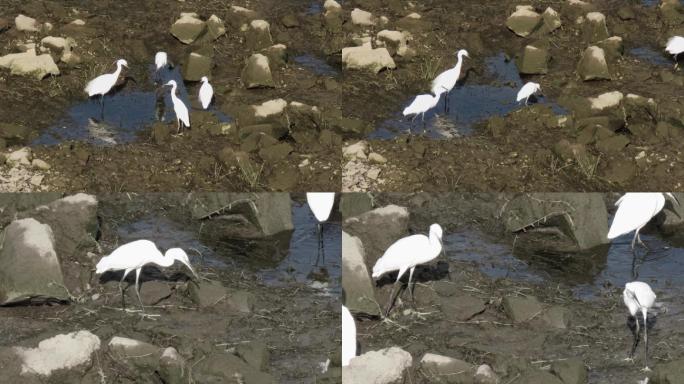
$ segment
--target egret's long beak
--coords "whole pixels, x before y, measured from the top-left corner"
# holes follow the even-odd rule
[[[678,205],[676,206],[680,206],[680,202],[679,201],[674,193],[671,193],[671,197],[672,195],[674,202]]]
[[[183,261],[180,261],[190,270],[197,280],[201,280],[200,279],[198,275],[195,271],[190,264]]]

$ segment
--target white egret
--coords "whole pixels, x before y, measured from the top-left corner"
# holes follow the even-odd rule
[[[207,77],[205,76],[201,77],[202,84],[199,91],[199,99],[202,105],[203,109],[207,109],[211,102],[214,94],[212,85],[209,82]]]
[[[105,94],[109,92],[116,83],[123,67],[128,67],[127,61],[123,59],[116,60],[116,69],[113,73],[103,74],[88,82],[84,90],[88,95],[90,97],[97,95],[101,95],[101,104],[103,109],[103,99]]]
[[[411,126],[413,126],[413,122],[420,113],[423,124],[425,126],[424,115],[428,110],[434,108],[438,103],[442,92],[438,93],[435,95],[430,94],[426,94],[418,95],[412,102],[412,103],[403,110],[403,115],[406,116],[411,115],[415,115],[411,121]]]
[[[678,55],[684,52],[684,37],[678,36],[672,36],[667,42],[666,47],[666,51],[674,56],[675,64],[675,70],[678,66]]]
[[[181,248],[174,248],[168,249],[163,255],[154,243],[148,240],[138,240],[120,246],[109,255],[102,258],[96,265],[96,273],[101,274],[108,271],[113,271],[124,270],[123,276],[119,283],[119,287],[122,297],[122,305],[125,309],[124,292],[121,285],[128,274],[135,269],[136,273],[136,279],[135,283],[136,291],[144,312],[144,306],[140,297],[139,284],[139,278],[142,268],[146,265],[152,263],[162,267],[169,267],[177,260],[189,268],[195,277],[199,278],[190,263],[187,254]]]
[[[324,251],[322,233],[322,223],[328,220],[333,207],[335,196],[335,192],[307,192],[306,195],[307,203],[318,222],[318,227],[317,225],[318,233],[319,255],[317,256],[316,265],[318,264],[318,259],[322,253],[324,262]]]
[[[166,52],[164,52],[160,51],[155,54],[155,63],[156,69],[157,71],[164,67],[168,66],[168,56]]]
[[[356,338],[356,327],[354,319],[347,307],[343,305],[342,308],[342,366],[347,366],[352,358],[356,357],[356,349],[357,345]]]
[[[629,359],[632,359],[639,341],[639,320],[636,316],[639,310],[643,316],[644,322],[643,326],[645,349],[645,370],[649,370],[648,365],[648,357],[647,316],[648,310],[655,304],[656,295],[648,284],[643,282],[636,281],[626,283],[623,293],[623,300],[628,309],[631,316],[635,320],[634,343],[630,353]]]
[[[528,99],[534,94],[541,91],[540,84],[533,82],[527,82],[519,91],[517,94],[516,101],[519,102],[525,99],[525,105],[529,104],[528,103]]]
[[[680,203],[672,193],[626,193],[614,204],[618,207],[608,233],[607,238],[611,240],[619,236],[635,231],[634,237],[631,244],[633,250],[636,241],[643,246],[646,247],[640,238],[639,231],[654,217],[661,211],[665,204],[666,198],[670,198],[677,206]]]
[[[408,287],[413,300],[413,289],[411,285],[412,276],[417,265],[426,263],[435,259],[439,254],[443,252],[442,237],[443,232],[440,224],[431,224],[429,231],[429,237],[422,234],[418,234],[405,237],[398,240],[394,243],[386,250],[381,258],[377,260],[373,267],[372,276],[374,279],[378,279],[386,273],[398,270],[397,278],[393,286],[385,313],[386,318],[392,307],[394,299],[394,293],[401,278],[407,270],[410,270],[409,274]]]
[[[176,96],[177,84],[175,80],[171,80],[164,85],[166,86],[171,86],[171,96],[172,102],[176,116],[177,120],[178,128],[178,133],[180,133],[181,127],[181,123],[185,126],[189,128],[190,127],[189,112],[187,107],[181,99]]]
[[[455,86],[460,76],[463,61],[463,57],[469,57],[468,52],[464,49],[462,49],[457,52],[457,62],[454,67],[439,74],[433,81],[431,87],[432,93],[436,95],[446,92],[445,99],[445,111],[447,110],[449,93]]]

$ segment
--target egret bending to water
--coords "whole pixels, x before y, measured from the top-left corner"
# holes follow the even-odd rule
[[[160,52],[162,51],[155,53],[155,63],[156,69],[157,71],[161,69],[162,67],[166,67],[168,64],[168,57],[166,52]]]
[[[342,308],[342,366],[347,366],[352,358],[356,357],[356,349],[357,345],[356,338],[356,327],[354,319],[347,307],[343,305]]]
[[[307,203],[318,222],[319,257],[323,252],[323,263],[324,261],[323,243],[322,232],[322,223],[328,220],[334,203],[335,196],[335,192],[307,192],[306,195]],[[318,265],[318,256],[315,264]]]
[[[412,276],[417,265],[426,263],[435,259],[439,254],[443,252],[442,237],[443,232],[440,224],[431,224],[429,232],[429,237],[422,234],[413,235],[402,238],[395,242],[388,248],[380,259],[378,259],[373,267],[372,277],[377,280],[386,273],[398,270],[397,278],[393,286],[385,313],[385,317],[387,317],[392,307],[394,299],[394,293],[401,278],[407,270],[410,270],[409,274],[408,287],[413,301],[413,289],[411,285]]]
[[[413,127],[413,122],[420,113],[423,126],[425,126],[424,115],[427,111],[433,108],[438,104],[442,92],[438,93],[435,95],[429,94],[425,94],[419,95],[414,99],[412,103],[403,110],[403,116],[414,115],[413,119],[411,121],[411,127]]]
[[[135,284],[136,290],[141,306],[144,312],[144,306],[140,297],[139,286],[139,278],[142,268],[149,263],[153,263],[161,267],[169,267],[177,260],[187,266],[195,277],[199,278],[190,263],[187,254],[181,248],[172,248],[167,250],[165,254],[161,253],[153,242],[148,240],[138,240],[123,245],[114,250],[111,254],[102,258],[96,266],[96,273],[101,274],[107,271],[125,270],[119,283],[119,287],[122,297],[122,305],[125,309],[124,294],[121,284],[129,273],[134,270],[136,271],[136,280]]]
[[[123,59],[116,60],[117,69],[113,73],[101,75],[88,82],[84,90],[88,95],[90,97],[97,95],[101,96],[101,100],[102,112],[103,110],[103,99],[105,94],[109,92],[116,83],[123,67],[128,67],[127,61]]]
[[[460,76],[462,67],[463,57],[469,57],[468,52],[464,49],[462,49],[457,52],[457,57],[458,59],[455,67],[441,73],[433,80],[431,88],[433,94],[438,95],[446,91],[445,100],[445,111],[447,110],[449,93],[455,86]]]
[[[532,82],[528,82],[523,86],[517,94],[516,101],[519,102],[525,99],[525,105],[527,105],[529,97],[530,97],[537,92],[540,92],[541,90],[540,84]]]
[[[645,352],[645,366],[644,370],[649,370],[648,365],[648,343],[647,332],[648,328],[647,321],[647,315],[648,311],[655,303],[656,296],[650,286],[644,282],[634,281],[626,284],[623,293],[623,300],[628,309],[631,316],[635,320],[634,343],[630,353],[629,359],[632,359],[639,341],[639,319],[635,316],[639,310],[643,316],[644,322],[643,330],[644,334]]]
[[[190,127],[189,113],[188,109],[181,99],[176,96],[177,84],[175,80],[171,80],[164,85],[166,86],[171,86],[171,96],[172,102],[176,116],[178,125],[178,134],[181,130],[181,121],[184,126]]]
[[[684,37],[678,36],[673,36],[668,40],[665,48],[668,53],[674,55],[675,64],[674,68],[676,69],[678,66],[678,55],[684,52]]]
[[[608,239],[613,239],[624,234],[635,231],[634,237],[631,244],[633,250],[636,241],[643,246],[646,247],[640,238],[639,231],[654,217],[661,211],[665,204],[666,198],[670,198],[675,204],[679,205],[678,199],[671,193],[625,193],[615,204],[618,208],[615,215],[607,236]]]
[[[208,82],[208,78],[205,76],[201,77],[202,84],[199,91],[199,99],[202,105],[203,109],[207,109],[211,102],[213,97],[213,89],[212,85]]]

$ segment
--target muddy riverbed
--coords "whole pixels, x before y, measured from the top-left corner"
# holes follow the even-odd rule
[[[383,29],[409,31],[408,46],[416,50],[415,56],[393,56],[397,68],[376,75],[346,72],[341,90],[345,115],[364,120],[368,124],[365,132],[345,141],[346,147],[364,138],[368,143],[368,152],[380,155],[366,161],[346,161],[343,180],[343,190],[424,191],[542,190],[557,191],[632,189],[649,190],[676,188],[683,175],[680,147],[683,129],[680,87],[684,78],[680,70],[673,70],[674,60],[663,49],[669,36],[681,34],[682,8],[672,11],[646,2],[594,1],[590,3],[538,1],[527,2],[541,15],[549,6],[559,14],[561,26],[549,33],[542,27],[526,37],[519,37],[505,26],[519,2],[436,1],[422,2],[409,9],[403,2],[364,1],[367,11],[388,17],[388,24],[363,29],[372,35]],[[400,114],[416,95],[429,92],[430,82],[436,75],[456,63],[455,52],[466,48],[471,56],[465,59],[460,82],[451,93],[449,112],[444,111],[444,96],[438,106],[425,114],[425,128],[418,117],[409,135],[410,122]],[[609,79],[583,81],[577,73],[578,63],[587,46],[605,44],[586,34],[589,12],[602,12],[609,35],[623,39],[614,56],[606,49]],[[600,111],[589,109],[587,99],[615,91],[653,99],[653,110],[645,115],[630,110],[629,102],[620,101],[615,122],[597,124],[596,118],[613,114],[609,109]],[[549,60],[541,74],[518,75],[516,68],[521,68],[523,50],[528,45],[538,47],[548,53]],[[516,91],[526,81],[540,82],[544,97],[526,106],[515,102]],[[420,19],[407,20],[406,15],[411,12],[419,13]],[[597,128],[607,136],[596,137]]]
[[[317,222],[309,210],[303,195],[292,196],[291,209],[293,230],[267,237],[257,236],[246,206],[201,220],[196,218],[199,201],[211,201],[213,197],[182,194],[114,194],[98,196],[97,218],[97,242],[101,252],[82,242],[79,249],[94,249],[94,260],[126,242],[143,238],[154,241],[160,249],[183,246],[200,277],[200,281],[189,281],[189,271],[178,264],[167,269],[147,267],[141,276],[141,294],[146,306],[143,316],[135,293],[133,273],[127,278],[131,284],[126,293],[126,312],[121,311],[121,298],[117,286],[121,273],[107,273],[101,277],[94,274],[94,269],[81,276],[88,281],[85,289],[71,287],[69,304],[1,307],[0,348],[15,346],[35,347],[38,341],[60,334],[87,329],[100,338],[102,346],[85,370],[62,371],[51,378],[52,382],[104,382],[113,383],[143,382],[158,383],[168,379],[153,365],[141,366],[133,360],[122,359],[109,343],[113,336],[130,338],[162,348],[174,347],[185,362],[185,383],[191,375],[196,382],[210,380],[232,370],[249,382],[311,383],[318,382],[339,382],[339,374],[328,361],[339,359],[340,228],[339,219],[334,214],[323,230],[324,259],[319,260]],[[15,215],[40,203],[47,204],[59,196],[27,194],[21,195],[3,195],[2,227],[6,227]],[[242,362],[231,360],[217,363],[216,356],[239,355]],[[70,280],[65,283],[67,289],[74,283]],[[79,254],[69,258],[87,257]]]
[[[542,237],[529,241],[535,227],[528,227],[529,233],[509,233],[503,224],[515,196],[490,194],[454,195],[413,194],[405,195],[382,194],[374,196],[377,206],[396,204],[407,207],[410,214],[408,222],[409,233],[426,233],[429,225],[436,222],[444,228],[443,241],[448,261],[441,257],[428,265],[416,269],[415,305],[411,303],[409,291],[403,289],[388,319],[356,316],[360,353],[396,346],[410,353],[414,359],[409,381],[416,383],[449,382],[471,382],[468,377],[452,381],[421,366],[420,360],[426,352],[462,360],[476,368],[482,364],[490,364],[502,382],[530,382],[538,370],[556,369],[556,363],[573,360],[581,362],[588,370],[588,383],[634,383],[645,378],[643,343],[639,345],[634,362],[626,361],[633,339],[627,324],[628,312],[621,299],[624,284],[635,279],[649,283],[657,294],[656,305],[648,321],[656,323],[649,331],[649,366],[653,368],[682,358],[680,322],[684,306],[682,299],[682,274],[684,270],[681,230],[649,225],[641,237],[651,250],[638,249],[635,269],[630,248],[631,235],[620,237],[612,243],[579,252],[565,251],[548,231],[540,230]],[[510,297],[537,300],[531,318],[521,321],[512,318]],[[396,273],[381,279],[376,290],[377,305],[384,308]],[[365,244],[367,258],[373,259],[381,255],[381,250]],[[604,195],[605,202],[610,207],[618,195]]]
[[[39,183],[15,186],[14,190],[166,191],[179,190],[339,190],[341,176],[339,169],[341,128],[333,122],[340,113],[335,67],[328,65],[321,33],[309,33],[319,24],[317,15],[307,15],[308,1],[293,0],[285,2],[263,1],[241,4],[254,10],[249,19],[244,19],[228,5],[218,1],[154,2],[142,4],[136,1],[87,3],[73,2],[13,1],[4,2],[0,15],[0,56],[25,50],[24,44],[34,42],[41,50],[41,40],[48,36],[72,38],[72,52],[79,57],[77,61],[62,62],[54,51],[44,50],[55,58],[60,75],[41,79],[11,75],[9,69],[0,70],[0,143],[7,153],[27,145],[33,150],[33,157],[48,162],[50,170],[36,169],[43,177]],[[284,44],[286,48],[281,62],[271,64],[275,86],[247,89],[240,78],[246,59],[263,48],[250,45],[249,31],[239,29],[253,19],[262,19],[270,24],[270,45]],[[196,12],[203,21],[216,14],[226,33],[214,39],[202,38],[187,46],[175,38],[169,31],[182,12]],[[98,99],[88,100],[83,89],[88,80],[115,69],[112,63],[119,58],[126,58],[130,67],[123,72],[124,81],[105,97],[103,112]],[[169,88],[160,89],[160,79],[176,79],[180,84],[179,94],[190,109],[191,129],[176,136],[176,122],[169,99]],[[200,72],[210,77],[215,93],[213,105],[208,111],[202,111],[196,99],[200,84],[194,77]],[[250,106],[278,99],[295,104],[266,119],[255,120]],[[153,69],[154,53],[165,50],[174,66],[166,75],[158,76]],[[13,20],[20,14],[34,18],[39,24],[38,32],[19,31]],[[200,52],[212,61],[208,69],[193,70],[188,63],[192,52]],[[314,108],[308,116],[294,116],[297,103]],[[269,139],[247,138],[252,131],[275,136]],[[13,175],[7,170],[0,170],[3,181],[9,185]],[[295,21],[286,25],[280,20],[290,14]],[[3,185],[3,190],[11,191],[13,187]]]

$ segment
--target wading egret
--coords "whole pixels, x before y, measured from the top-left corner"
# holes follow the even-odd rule
[[[172,102],[176,116],[178,125],[178,134],[181,130],[181,123],[188,128],[190,127],[189,113],[188,109],[181,99],[176,96],[177,84],[175,80],[171,80],[164,85],[166,86],[171,86],[171,96]]]
[[[325,263],[324,249],[323,245],[322,228],[322,223],[328,220],[334,203],[335,196],[335,192],[307,192],[306,195],[307,203],[318,222],[317,231],[318,229],[318,247],[319,253],[315,264],[318,265],[318,260],[321,255],[323,255],[323,263]]]
[[[674,56],[675,64],[674,68],[676,69],[678,66],[678,55],[684,52],[684,37],[678,36],[672,36],[667,42],[666,47],[666,51]]]
[[[128,67],[127,61],[123,59],[120,59],[116,61],[116,69],[113,73],[103,74],[88,82],[84,90],[88,95],[90,97],[97,95],[101,95],[101,99],[102,113],[103,111],[103,99],[105,94],[109,92],[116,83],[123,67]]]
[[[102,258],[96,266],[96,273],[101,274],[108,271],[112,271],[125,270],[119,283],[119,287],[122,297],[122,307],[125,308],[124,293],[123,288],[121,285],[126,277],[131,271],[136,270],[136,275],[135,288],[142,308],[144,313],[144,306],[140,297],[139,286],[139,278],[142,268],[149,263],[153,263],[161,267],[169,267],[177,260],[183,264],[198,278],[196,273],[190,263],[187,254],[181,248],[174,248],[168,249],[163,255],[153,242],[148,240],[138,240],[120,246],[109,255]]]
[[[607,238],[611,240],[619,236],[635,231],[634,237],[631,244],[633,250],[636,241],[643,246],[646,247],[640,238],[639,231],[643,227],[662,210],[666,202],[666,198],[670,198],[676,205],[680,205],[678,201],[672,193],[626,193],[614,204],[618,207],[608,233]]]
[[[436,95],[446,92],[445,99],[445,111],[447,110],[449,93],[455,86],[460,76],[463,61],[463,57],[469,57],[468,52],[464,49],[462,49],[457,52],[457,62],[454,67],[439,74],[433,81],[431,87],[432,93]]]
[[[357,345],[356,338],[356,327],[354,319],[347,307],[343,305],[342,308],[342,366],[346,366],[349,365],[350,360],[356,357],[356,349]]]
[[[525,105],[527,105],[529,97],[536,93],[541,91],[540,84],[532,82],[528,82],[523,86],[517,94],[516,101],[519,102],[525,99]]]
[[[648,358],[647,315],[648,311],[655,303],[656,296],[650,286],[643,282],[636,281],[627,283],[623,292],[623,300],[628,309],[631,316],[635,321],[634,340],[633,346],[630,353],[629,359],[632,359],[639,341],[639,320],[636,316],[639,310],[643,316],[644,322],[643,326],[645,349],[645,366],[644,370],[649,370],[648,365]]]
[[[164,67],[168,66],[168,57],[166,52],[160,52],[162,51],[155,53],[155,63],[156,69],[157,71]]]
[[[199,99],[202,105],[203,109],[207,109],[212,101],[213,95],[213,87],[209,82],[207,77],[205,76],[201,77],[202,84],[199,91]]]
[[[414,115],[411,121],[411,127],[413,127],[413,122],[420,113],[423,126],[425,126],[424,115],[427,111],[435,107],[438,103],[442,92],[435,95],[429,94],[425,94],[419,95],[414,99],[410,105],[405,108],[402,112],[404,116]]]
[[[394,293],[398,285],[401,278],[407,270],[410,270],[409,274],[408,287],[413,301],[413,288],[411,285],[412,276],[417,265],[426,263],[433,260],[443,252],[442,237],[443,232],[440,224],[431,224],[429,231],[429,237],[422,234],[418,234],[405,237],[398,240],[394,243],[386,250],[381,258],[377,260],[373,268],[372,277],[377,280],[386,273],[398,270],[397,278],[393,286],[385,313],[385,317],[387,317],[392,307],[394,300]]]

